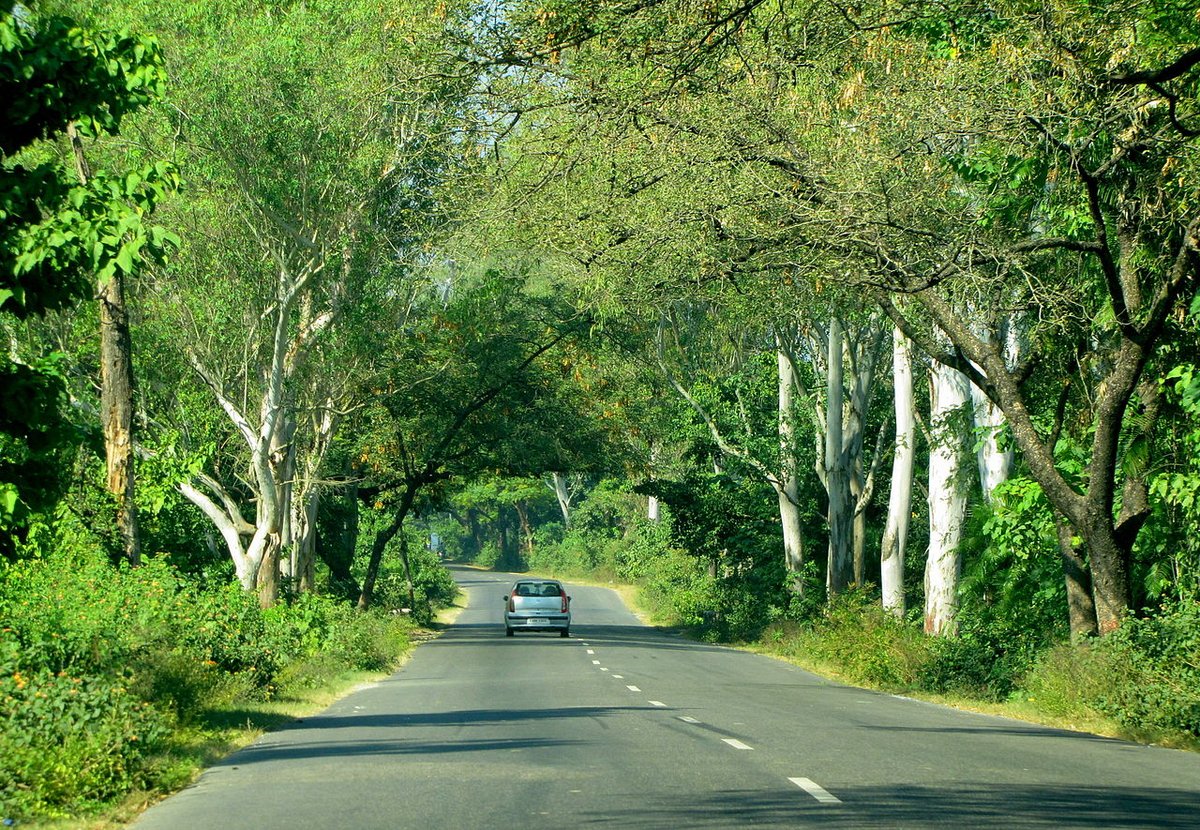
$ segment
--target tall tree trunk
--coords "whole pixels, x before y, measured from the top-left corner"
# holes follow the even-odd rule
[[[1014,461],[1015,455],[1012,445],[1002,448],[1000,444],[1000,432],[1005,423],[1005,417],[999,406],[986,395],[976,384],[972,383],[970,387],[973,417],[977,436],[976,460],[982,494],[986,503],[993,504],[995,489],[1009,478]],[[1000,335],[1003,340],[1003,354],[1006,365],[1010,370],[1015,367],[1020,359],[1021,347],[1020,323],[1016,316],[1010,316],[1001,328]],[[991,342],[991,336],[985,332],[980,334],[981,342]]]
[[[895,404],[895,429],[896,433],[887,521],[885,527],[881,549],[881,586],[883,607],[901,618],[905,611],[904,570],[908,531],[911,509],[913,473],[916,446],[915,407],[913,389],[911,343],[898,328],[893,331],[893,380]]]
[[[563,518],[563,525],[565,529],[569,529],[570,525],[570,511],[572,499],[572,494],[570,490],[566,476],[559,472],[552,472],[551,488],[554,493],[560,509],[561,514]]]
[[[519,521],[521,532],[521,536],[524,543],[525,551],[527,557],[532,555],[534,548],[533,534],[528,515],[528,510],[526,504],[522,501],[517,501],[514,505]]]
[[[827,575],[827,591],[830,598],[844,590],[853,578],[851,545],[853,511],[850,489],[850,471],[843,441],[843,365],[844,333],[840,321],[835,316],[829,324],[827,352],[826,437],[824,457],[826,487],[828,496],[828,509],[827,514],[829,534]]]
[[[107,489],[114,497],[117,507],[116,523],[121,540],[123,557],[131,566],[141,565],[140,544],[135,497],[132,346],[122,269],[117,267],[109,279],[98,285],[100,329],[100,381],[101,389],[100,414],[105,444]],[[90,169],[74,122],[67,124],[67,134],[71,145],[77,176],[81,184],[87,185],[90,175]]]
[[[292,578],[295,584],[295,590],[302,593],[313,590],[315,586],[315,570],[317,539],[317,528],[320,500],[320,489],[310,488],[295,502],[296,514],[293,520],[293,538],[291,558]]]
[[[804,585],[802,575],[805,562],[805,555],[799,504],[799,471],[798,448],[795,436],[795,370],[788,353],[783,348],[777,348],[778,396],[778,432],[780,448],[780,475],[775,485],[782,530],[786,570],[792,575],[791,588],[798,594],[803,594]]]
[[[135,497],[133,417],[133,382],[132,349],[128,313],[125,300],[124,279],[118,268],[109,280],[101,285],[99,291],[100,319],[100,352],[101,414],[106,453],[107,487],[117,500],[117,523],[125,559],[134,567],[140,564],[140,545]]]
[[[1098,634],[1098,626],[1090,576],[1085,558],[1076,540],[1076,536],[1069,523],[1056,512],[1055,518],[1058,541],[1067,597],[1071,642],[1078,642]]]
[[[966,490],[961,479],[967,449],[963,426],[967,421],[967,413],[962,411],[969,400],[969,385],[966,377],[956,370],[935,361],[930,370],[931,410],[931,438],[928,493],[930,524],[930,535],[925,580],[925,632],[941,636],[952,635],[955,631],[961,558],[958,550],[965,518]]]
[[[410,556],[408,539],[407,534],[401,532],[399,546],[401,559],[404,570],[408,601],[408,608],[410,613],[414,611],[416,606],[415,599],[415,589]]]

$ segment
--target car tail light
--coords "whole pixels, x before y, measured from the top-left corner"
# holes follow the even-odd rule
[[[508,599],[508,612],[515,612],[515,608],[514,601],[515,594],[511,594]]]
[[[561,593],[561,613],[567,613],[569,609],[569,597],[566,595],[565,590]]]

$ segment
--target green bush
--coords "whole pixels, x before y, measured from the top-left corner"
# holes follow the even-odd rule
[[[1013,696],[1036,704],[1038,708],[1061,717],[1074,718],[1104,715],[1135,731],[1172,732],[1200,736],[1200,603],[1183,602],[1158,609],[1155,613],[1144,618],[1129,619],[1116,631],[1104,638],[1075,645],[1062,644],[1046,651],[1033,667]]]
[[[0,637],[0,735],[0,815],[64,815],[119,794],[141,783],[145,756],[163,741],[169,723],[148,703],[135,696],[119,678],[71,674],[26,666],[13,630],[5,629]]]
[[[1183,602],[1161,608],[1153,615],[1143,619],[1130,619],[1100,643],[1115,670],[1111,675],[1113,682],[1095,701],[1097,708],[1121,723],[1134,728],[1177,731],[1200,736],[1200,602]]]
[[[965,610],[959,613],[957,635],[950,637],[929,638],[927,642],[928,656],[922,668],[919,688],[924,691],[961,694],[985,700],[998,701],[1008,698],[1021,683],[1052,641],[1044,632],[1032,632],[1023,620],[999,617],[992,613]]]
[[[836,596],[828,605],[825,614],[801,629],[795,648],[811,655],[826,664],[834,666],[851,681],[889,688],[911,688],[917,683],[927,656],[924,639],[914,628],[882,609],[867,590],[850,590]]]
[[[360,614],[348,603],[308,594],[264,612],[255,598],[231,582],[209,587],[202,580],[181,575],[164,561],[152,559],[139,569],[113,568],[101,551],[70,545],[44,558],[0,567],[0,802],[5,816],[26,817],[77,813],[136,787],[153,788],[191,773],[155,754],[173,730],[199,723],[213,710],[277,693],[282,683],[315,684],[343,670],[388,670],[409,644],[410,619],[381,612]],[[440,592],[436,575],[427,582],[432,593]]]

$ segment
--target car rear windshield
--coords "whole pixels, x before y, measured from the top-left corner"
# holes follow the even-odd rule
[[[515,592],[517,596],[532,597],[554,597],[561,596],[562,592],[561,586],[555,583],[519,583],[516,587]]]

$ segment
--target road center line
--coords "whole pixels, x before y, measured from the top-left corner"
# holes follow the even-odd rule
[[[754,748],[736,739],[730,738],[726,738],[722,740],[732,747],[739,750],[751,750]]]
[[[831,804],[842,803],[840,799],[833,795],[810,779],[802,777],[791,777],[788,780],[807,792],[815,799],[819,802]]]
[[[639,692],[641,691],[639,687],[632,685],[627,685],[627,689],[632,692]]]

